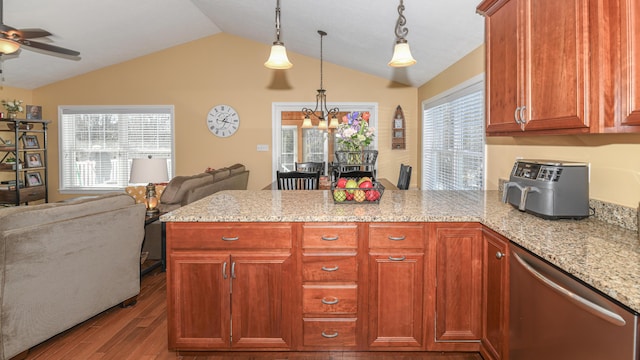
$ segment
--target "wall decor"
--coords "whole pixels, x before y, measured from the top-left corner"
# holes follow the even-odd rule
[[[32,120],[41,120],[42,118],[42,107],[38,105],[26,105],[26,118]]]
[[[392,150],[402,150],[406,149],[406,135],[405,120],[404,115],[402,109],[399,104],[396,109],[394,118],[392,122]]]

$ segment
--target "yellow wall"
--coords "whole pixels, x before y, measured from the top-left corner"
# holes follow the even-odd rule
[[[591,164],[590,171],[590,197],[596,199],[625,206],[636,208],[640,199],[640,134],[617,134],[607,135],[555,136],[487,137],[487,160],[486,179],[487,189],[497,189],[498,178],[507,179],[516,158],[545,159],[586,162]],[[445,90],[451,88],[484,71],[484,48],[481,47],[472,52],[428,83],[418,89],[419,103]]]
[[[315,102],[315,96],[319,83],[319,60],[289,52],[289,58],[295,64],[291,70],[277,71],[266,69],[263,65],[269,53],[269,46],[226,34],[218,34],[36,89],[33,93],[33,100],[43,106],[43,118],[54,120],[50,128],[50,145],[53,150],[58,148],[57,106],[62,105],[86,105],[171,104],[175,106],[175,145],[176,175],[194,174],[208,167],[217,168],[243,162],[250,171],[249,189],[260,189],[271,181],[272,171],[271,152],[256,152],[256,144],[268,144],[271,151],[272,102]],[[417,88],[390,83],[386,80],[324,62],[324,84],[329,102],[378,102],[378,118],[379,176],[389,178],[393,183],[397,180],[400,163],[416,165],[418,136],[417,125]],[[225,139],[213,136],[205,126],[206,115],[210,108],[219,104],[232,105],[239,113],[241,124],[237,134]],[[404,108],[408,126],[407,150],[391,150],[391,123],[397,104]],[[58,193],[58,157],[56,151],[49,151],[49,162],[52,166],[49,176],[51,202],[67,197]]]

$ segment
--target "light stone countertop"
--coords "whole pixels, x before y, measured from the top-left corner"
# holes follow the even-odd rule
[[[379,204],[334,204],[330,191],[289,191],[240,190],[236,191],[222,191],[161,216],[162,222],[480,222],[514,242],[526,248],[635,311],[640,313],[640,243],[637,232],[608,224],[592,218],[580,220],[545,220],[520,211],[500,201],[498,191],[414,191],[386,190]]]

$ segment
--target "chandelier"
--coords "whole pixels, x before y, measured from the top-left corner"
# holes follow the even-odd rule
[[[340,110],[336,107],[329,109],[327,105],[326,96],[326,91],[323,87],[323,46],[322,48],[323,37],[327,35],[326,31],[319,30],[317,31],[320,36],[320,89],[317,90],[316,99],[316,107],[312,110],[306,107],[301,110],[304,114],[304,120],[301,128],[312,128],[311,116],[315,117],[319,120],[318,127],[319,130],[325,130],[328,128],[336,128],[338,125],[337,115]],[[331,122],[328,126],[327,121],[327,117],[331,117]]]
[[[396,39],[396,43],[394,47],[394,52],[391,61],[387,64],[392,67],[407,67],[415,64],[416,60],[412,57],[408,43],[405,38],[408,33],[408,29],[405,27],[406,23],[406,19],[403,14],[404,9],[403,0],[400,0],[400,4],[398,7],[398,12],[399,16],[396,25],[395,31]]]

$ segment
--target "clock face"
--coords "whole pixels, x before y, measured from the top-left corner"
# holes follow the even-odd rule
[[[228,137],[234,134],[238,130],[240,122],[238,114],[231,106],[225,105],[217,105],[210,110],[207,116],[206,121],[208,129],[215,135],[219,137]]]

